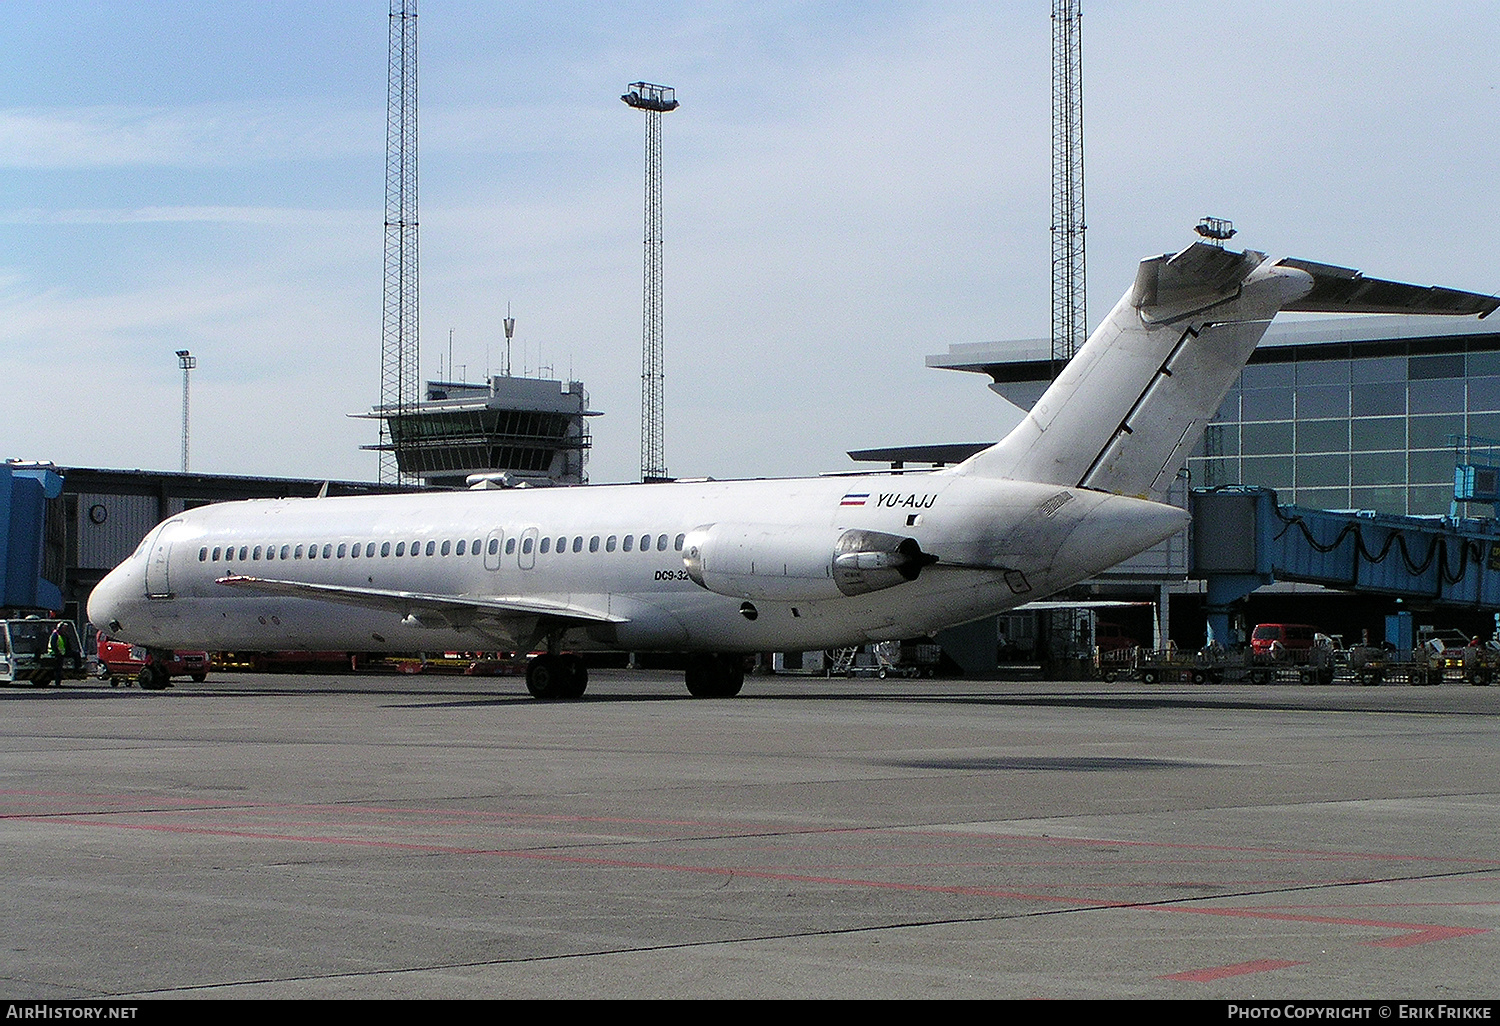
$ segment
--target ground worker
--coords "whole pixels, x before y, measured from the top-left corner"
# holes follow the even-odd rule
[[[53,664],[53,686],[61,687],[64,671],[64,666],[68,653],[68,641],[61,622],[51,632],[48,643],[48,654]]]

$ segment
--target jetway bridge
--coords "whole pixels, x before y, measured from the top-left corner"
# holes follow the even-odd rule
[[[1230,643],[1230,605],[1262,586],[1278,581],[1310,583],[1356,592],[1369,592],[1471,609],[1500,610],[1500,521],[1448,517],[1410,517],[1358,511],[1329,511],[1277,504],[1275,490],[1246,486],[1191,492],[1192,533],[1189,577],[1206,581],[1209,642]]]

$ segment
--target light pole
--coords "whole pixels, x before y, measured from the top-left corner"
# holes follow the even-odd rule
[[[661,115],[679,108],[674,88],[643,82],[629,84],[629,91],[620,98],[629,106],[646,112],[645,238],[643,300],[643,356],[641,422],[641,475],[644,482],[669,480],[664,453],[664,373],[662,307],[662,216]]]
[[[182,401],[181,467],[182,472],[186,473],[189,468],[189,372],[197,366],[197,359],[187,350],[176,351],[183,374]]]

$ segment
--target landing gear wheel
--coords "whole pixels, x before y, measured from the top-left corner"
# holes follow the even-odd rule
[[[560,656],[558,660],[562,669],[564,678],[563,693],[560,697],[571,700],[581,698],[586,689],[588,681],[588,673],[586,667],[578,656],[574,655]]]
[[[207,673],[196,673],[191,675],[192,681],[196,683],[203,683],[206,681]]]
[[[572,698],[582,694],[582,686],[574,684],[574,674],[570,672],[570,660],[577,658],[548,655],[542,655],[532,660],[528,665],[526,673],[527,688],[530,694],[537,699],[551,700]],[[581,679],[586,686],[586,673]],[[577,686],[577,694],[571,692]],[[583,670],[580,662],[579,671]]]
[[[743,662],[738,655],[701,653],[690,656],[685,673],[685,682],[690,694],[698,698],[732,697],[738,694],[743,686],[744,676]]]
[[[165,670],[154,664],[148,664],[139,671],[137,682],[142,690],[165,690],[169,685],[170,679]]]

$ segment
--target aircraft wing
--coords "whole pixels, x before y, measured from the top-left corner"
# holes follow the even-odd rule
[[[1305,296],[1282,307],[1286,311],[1333,313],[1379,313],[1446,314],[1458,316],[1477,315],[1482,319],[1500,307],[1500,298],[1434,286],[1423,286],[1366,277],[1358,270],[1313,262],[1297,258],[1283,258],[1277,263],[1309,273],[1314,279],[1313,289]]]
[[[1154,606],[1155,602],[1147,601],[1123,600],[1039,600],[1026,603],[1013,608],[1010,612],[1019,612],[1076,609],[1107,609],[1127,607],[1141,607]]]
[[[218,584],[262,593],[317,600],[388,611],[403,617],[411,616],[421,621],[439,618],[455,625],[471,622],[475,618],[545,617],[580,623],[625,623],[629,618],[575,604],[524,596],[461,596],[266,579],[240,575],[231,575],[216,580]]]

